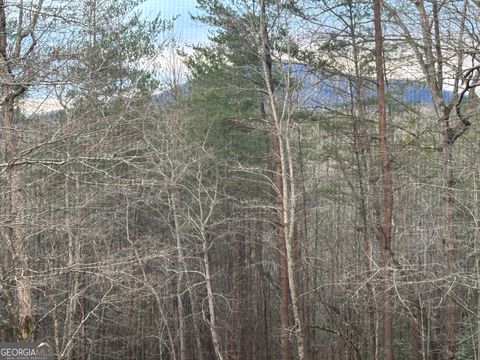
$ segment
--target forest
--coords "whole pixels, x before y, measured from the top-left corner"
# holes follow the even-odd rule
[[[0,0],[0,343],[47,342],[57,360],[405,360],[480,360],[480,107],[477,89],[480,85],[480,0],[198,0],[194,21],[209,27],[209,41],[197,44],[181,43],[173,30],[176,19],[146,16],[138,10],[143,0]]]

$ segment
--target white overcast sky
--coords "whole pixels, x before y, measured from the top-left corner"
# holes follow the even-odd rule
[[[144,15],[148,17],[154,17],[158,15],[163,19],[170,19],[176,16],[179,16],[175,23],[175,35],[184,43],[190,45],[206,41],[208,33],[208,27],[192,20],[189,13],[198,14],[198,10],[196,8],[196,0],[147,0],[141,5],[141,9]]]

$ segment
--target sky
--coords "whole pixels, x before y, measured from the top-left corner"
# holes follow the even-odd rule
[[[158,15],[163,19],[171,19],[176,16],[179,16],[175,22],[175,37],[186,45],[191,45],[207,41],[208,31],[208,27],[192,20],[189,14],[198,14],[199,12],[196,8],[196,0],[146,0],[141,6],[140,8],[144,15],[152,18]]]
[[[174,34],[180,45],[184,45],[188,48],[183,48],[187,53],[190,46],[195,44],[208,42],[208,26],[199,23],[191,19],[190,14],[199,14],[199,10],[196,9],[196,0],[146,0],[140,5],[139,9],[146,18],[154,19],[157,15],[166,20],[179,16],[175,22]],[[29,113],[34,113],[38,111],[49,111],[58,109],[59,106],[55,99],[47,95],[47,99],[43,95],[33,96],[30,92],[30,97],[26,98],[21,106]],[[167,77],[169,69],[175,61],[176,56],[167,51],[159,56],[158,63],[153,66],[158,72],[159,77]],[[182,64],[172,66],[180,66],[182,72],[187,71]]]

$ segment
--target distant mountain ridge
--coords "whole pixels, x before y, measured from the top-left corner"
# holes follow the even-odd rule
[[[321,73],[311,68],[307,65],[299,63],[293,64],[284,64],[284,72],[290,68],[292,78],[297,82],[296,88],[293,92],[292,97],[298,106],[310,109],[318,109],[333,108],[350,104],[352,95],[355,95],[355,81],[354,77],[344,74],[335,74]],[[414,80],[393,78],[387,80],[387,98],[391,99],[395,99],[401,103],[431,105],[433,101],[431,94],[426,85]],[[362,91],[364,99],[374,101],[376,94],[376,81],[372,78],[364,78]],[[165,90],[157,93],[153,95],[153,101],[159,103],[165,103],[175,100],[171,90]],[[188,92],[188,81],[178,86],[176,90],[179,94],[184,94]],[[446,100],[450,100],[453,95],[451,91],[444,90],[443,95]]]
[[[311,69],[306,64],[290,64],[292,76],[300,82],[300,85],[294,93],[297,103],[301,106],[307,108],[320,108],[325,107],[329,108],[347,104],[351,101],[352,94],[355,95],[354,79],[347,75],[335,74],[321,74]],[[402,102],[427,105],[433,103],[433,99],[427,86],[418,81],[406,79],[389,79],[387,82],[387,96]],[[374,79],[368,78],[363,78],[363,95],[366,99],[370,98],[374,99],[376,95],[376,83]],[[451,91],[443,90],[444,99],[449,100],[454,96]]]

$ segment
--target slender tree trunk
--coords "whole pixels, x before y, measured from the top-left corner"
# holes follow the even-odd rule
[[[281,297],[280,320],[281,318],[281,360],[290,360],[289,320],[289,299],[290,295],[288,269],[287,262],[287,248],[285,236],[285,229],[283,221],[283,201],[281,193],[283,186],[283,180],[281,174],[280,152],[280,148],[278,135],[272,133],[272,145],[274,157],[274,172],[276,192],[277,222],[277,227],[276,231],[277,235],[279,254],[279,273]]]
[[[201,335],[199,322],[197,318],[197,303],[192,289],[189,289],[188,291],[192,312],[192,318],[193,328],[195,335],[196,346],[197,346],[195,358],[199,360],[203,360],[204,358],[202,342],[202,338]]]
[[[245,307],[247,299],[247,293],[246,289],[247,283],[246,274],[246,260],[245,237],[243,233],[239,229],[235,231],[234,240],[236,248],[235,257],[233,267],[233,298],[231,322],[233,328],[232,331],[232,339],[230,342],[231,349],[230,353],[232,354],[234,359],[246,359],[246,345],[245,330],[248,319],[248,315],[245,311]]]
[[[72,205],[70,199],[70,195],[72,191],[70,187],[70,175],[65,178],[64,192],[65,190],[65,207],[67,212],[65,225],[68,239],[67,244],[67,250],[68,258],[66,267],[72,271],[68,273],[68,298],[63,330],[62,353],[64,359],[71,359],[73,355],[73,351],[75,347],[75,337],[76,325],[81,323],[82,319],[77,323],[77,317],[79,298],[80,274],[74,268],[79,265],[81,254],[81,248],[77,233],[73,228],[71,222],[71,213]],[[76,193],[80,195],[79,182],[78,177],[76,180]]]
[[[307,202],[306,179],[304,169],[304,159],[301,132],[299,127],[297,128],[298,140],[298,158],[301,182],[302,204],[301,212],[297,215],[300,221],[303,217],[302,227],[302,231],[294,231],[297,233],[295,243],[295,263],[303,265],[297,267],[296,282],[302,287],[298,290],[304,294],[312,288],[310,284],[311,278],[309,263],[308,261],[304,262],[301,260],[304,258],[309,258],[308,238],[308,219]],[[308,305],[308,298],[303,296],[303,300],[299,304],[302,318],[306,324],[311,321],[311,306]],[[303,330],[303,334],[305,341],[305,351],[307,358],[311,358],[311,342],[306,326]],[[297,236],[299,232],[304,236]],[[302,250],[302,244],[305,244]]]
[[[421,319],[422,321],[421,315],[422,316],[420,309],[420,304],[418,304],[418,301],[412,300],[413,307],[411,311],[413,316],[409,320],[411,345],[410,343],[411,355],[412,360],[422,360],[422,344],[423,338],[421,329],[423,325]]]
[[[178,194],[176,189],[173,189],[171,196],[171,201],[174,224],[174,233],[176,242],[177,258],[178,272],[176,288],[177,307],[178,319],[180,356],[179,360],[187,360],[187,330],[185,318],[185,312],[182,298],[184,289],[184,274],[186,271],[186,266],[184,256],[183,243],[180,229],[180,225],[178,215]]]
[[[362,224],[360,229],[362,233],[363,239],[364,262],[366,271],[367,309],[368,314],[369,340],[369,350],[372,360],[376,360],[378,355],[377,324],[377,316],[375,298],[375,289],[373,284],[370,280],[372,275],[372,268],[373,248],[372,243],[373,223],[371,214],[373,193],[371,175],[374,171],[371,159],[371,140],[368,128],[367,123],[364,101],[364,86],[365,86],[360,68],[360,57],[354,18],[353,13],[354,9],[349,8],[349,16],[350,34],[352,41],[352,46],[356,80],[351,90],[351,101],[354,137],[354,150],[359,176],[359,189],[360,193],[359,208],[360,216]]]
[[[220,337],[218,333],[217,327],[215,306],[214,299],[214,295],[212,285],[212,281],[210,267],[210,263],[208,253],[208,244],[207,237],[205,229],[202,229],[202,247],[203,257],[205,272],[205,281],[207,293],[208,306],[209,312],[209,326],[213,345],[215,353],[215,358],[218,360],[223,360],[224,358],[222,354],[221,347]]]
[[[296,196],[294,184],[293,162],[288,135],[284,139],[285,145],[282,152],[282,158],[285,159],[284,163],[283,174],[287,173],[288,175],[282,177],[289,179],[290,187],[288,190],[284,181],[284,224],[288,224],[288,232],[286,226],[286,239],[287,261],[289,285],[292,305],[293,315],[295,322],[295,330],[297,338],[299,360],[305,360],[307,357],[305,345],[304,330],[299,304],[299,294],[296,279],[296,264],[294,244],[295,236],[295,202]]]
[[[391,245],[392,239],[393,192],[392,181],[389,158],[388,141],[388,133],[386,117],[385,104],[384,66],[383,55],[383,43],[381,13],[381,0],[374,0],[375,44],[375,55],[377,86],[378,115],[379,127],[379,141],[383,190],[383,205],[382,209],[383,217],[381,226],[382,248],[382,259],[384,290],[384,356],[385,360],[393,360],[393,301],[391,291],[391,275],[389,270],[389,266],[392,256],[392,249]]]
[[[454,220],[453,215],[455,200],[454,190],[453,157],[453,144],[445,141],[442,153],[443,161],[443,182],[442,186],[443,192],[443,221],[444,225],[443,230],[442,240],[444,244],[445,262],[448,275],[455,274],[455,262],[456,256],[454,235],[453,226]],[[459,327],[460,315],[458,307],[452,296],[447,296],[446,305],[446,347],[445,360],[454,360],[456,356],[457,333]]]
[[[280,354],[281,360],[290,360],[291,356],[290,350],[289,329],[289,299],[290,295],[287,263],[285,233],[283,218],[283,184],[280,148],[280,141],[274,121],[272,117],[270,117],[271,138],[273,158],[273,182],[275,187],[274,191],[275,195],[276,217],[275,222],[277,239],[279,256],[279,274],[280,296],[281,301],[280,308]],[[261,106],[262,117],[267,118],[263,102]],[[271,59],[267,62],[267,66],[271,66]]]
[[[259,329],[259,338],[262,337],[260,342],[262,350],[262,355],[259,360],[261,359],[266,360],[270,354],[269,327],[268,312],[269,314],[269,287],[265,280],[266,277],[263,258],[263,246],[261,237],[256,234],[261,234],[261,222],[257,221],[253,229],[255,241],[254,262],[257,264],[258,270],[259,285],[261,289],[261,294],[259,299],[260,303],[257,305],[259,309],[259,316],[261,329]]]
[[[209,197],[211,201],[208,211],[204,211],[204,205],[202,201],[202,172],[199,170],[197,178],[199,182],[197,192],[198,190],[197,198],[199,202],[199,221],[198,228],[199,234],[202,244],[202,249],[204,272],[205,283],[207,294],[207,299],[209,314],[209,328],[212,340],[212,343],[216,360],[224,360],[224,356],[222,352],[221,341],[218,331],[216,312],[215,305],[215,301],[212,283],[212,275],[210,267],[209,252],[209,236],[206,227],[212,214],[216,199],[218,189],[215,189],[214,197]]]
[[[372,242],[372,221],[370,213],[371,207],[371,203],[370,199],[372,195],[368,177],[371,172],[367,147],[370,148],[370,140],[366,129],[360,122],[365,120],[363,115],[354,114],[354,123],[358,123],[354,126],[355,136],[356,160],[359,171],[360,203],[360,217],[362,222],[360,229],[363,239],[362,244],[364,255],[364,261],[366,272],[367,310],[368,314],[369,342],[369,349],[372,360],[377,360],[377,332],[376,327],[377,319],[375,299],[375,289],[370,279],[373,273],[372,268],[372,259],[373,255]]]
[[[477,287],[476,294],[477,298],[476,311],[477,316],[476,323],[476,335],[473,342],[476,350],[477,358],[480,358],[480,257],[479,253],[480,249],[479,243],[480,239],[480,219],[479,198],[478,193],[479,189],[478,184],[478,171],[476,168],[473,172],[474,196],[473,200],[474,202],[474,208],[473,212],[474,216],[474,226],[475,230],[474,237],[474,253],[478,255],[475,256],[475,264],[476,286]]]

